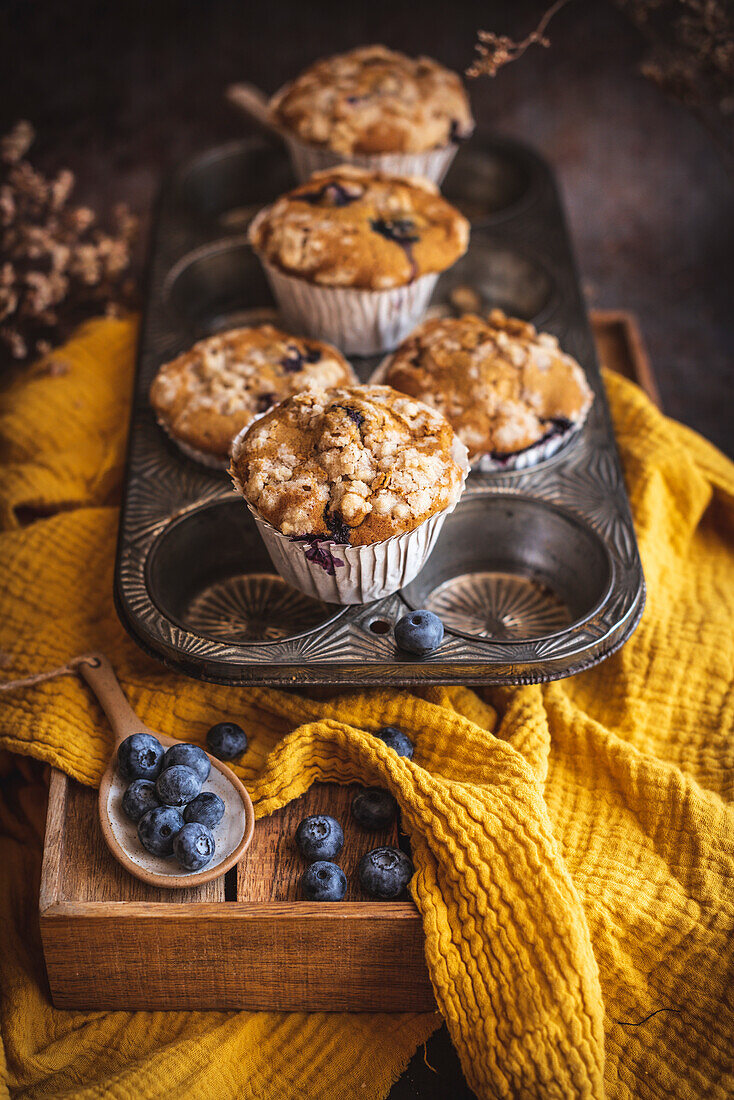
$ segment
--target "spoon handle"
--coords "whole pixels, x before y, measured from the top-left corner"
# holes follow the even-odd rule
[[[279,132],[272,119],[268,98],[262,91],[251,84],[245,83],[229,85],[226,95],[229,101],[244,111],[257,123],[272,132]]]
[[[129,736],[136,733],[149,733],[148,729],[140,720],[132,709],[107,658],[100,654],[90,654],[80,659],[77,667],[79,673],[95,694],[113,730],[116,745]]]

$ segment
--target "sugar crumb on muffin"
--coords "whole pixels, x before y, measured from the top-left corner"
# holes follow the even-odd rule
[[[559,347],[558,340],[550,334],[537,332],[533,325],[494,309],[486,319],[470,313],[458,318],[441,318],[424,322],[398,348],[380,370],[380,380],[434,407],[444,414],[468,449],[472,462],[483,455],[499,458],[523,452],[555,433],[566,432],[583,423],[594,397],[581,365]]]
[[[466,471],[459,458],[465,453],[445,418],[425,405],[385,386],[356,386],[294,395],[259,420],[234,442],[230,471],[235,485],[258,514],[285,536],[318,537],[356,546],[378,542],[413,529],[438,512],[454,504],[461,492]]]
[[[150,389],[150,401],[160,423],[175,440],[194,451],[226,462],[232,439],[251,421],[288,396],[306,388],[326,388],[356,382],[356,377],[349,363],[337,349],[321,341],[294,336],[270,324],[231,329],[204,339],[159,369]]]
[[[428,273],[440,272],[451,266],[467,249],[470,223],[441,196],[436,186],[423,179],[411,179],[345,166],[317,173],[261,212],[250,227],[249,238],[257,253],[281,271],[320,285],[376,290],[405,285]]]
[[[466,91],[460,76],[427,57],[412,58],[379,45],[361,47],[318,61],[278,93],[270,102],[274,120],[304,142],[327,148],[343,155],[423,152],[468,138],[473,131],[474,123]]]

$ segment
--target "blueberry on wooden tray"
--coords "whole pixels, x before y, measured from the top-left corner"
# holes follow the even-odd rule
[[[301,889],[305,899],[311,901],[340,901],[346,893],[347,881],[343,870],[337,865],[328,861],[320,860],[313,863],[304,873],[301,879]]]
[[[398,897],[406,887],[413,873],[413,864],[406,854],[396,848],[383,846],[366,853],[359,862],[358,871],[362,886],[370,896],[383,900],[392,900]]]
[[[302,820],[298,825],[295,836],[297,846],[302,856],[311,862],[321,860],[333,860],[343,847],[344,839],[342,827],[336,819],[328,815],[321,814],[310,816]]]
[[[394,796],[386,790],[378,787],[369,787],[358,792],[354,797],[351,805],[352,815],[357,822],[366,829],[377,830],[385,828],[396,818],[398,806]]]

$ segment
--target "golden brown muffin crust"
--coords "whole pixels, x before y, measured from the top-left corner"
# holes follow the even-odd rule
[[[231,441],[253,419],[286,397],[307,388],[326,388],[357,381],[350,365],[337,349],[321,341],[293,336],[268,323],[259,326],[238,328],[208,337],[160,368],[151,386],[150,401],[159,420],[174,438],[197,451],[223,459],[227,458]]]
[[[456,460],[457,442],[449,423],[432,409],[385,386],[358,386],[293,396],[256,422],[234,444],[230,472],[237,487],[263,518],[284,534],[295,537],[315,536],[353,545],[370,544],[413,529],[433,515],[456,502],[463,486],[464,470]]]
[[[427,57],[412,58],[377,45],[363,47],[319,61],[307,69],[273,98],[271,106],[275,120],[302,140],[344,154],[416,153],[438,148],[470,136],[474,125],[468,98],[460,77]]]
[[[594,398],[581,366],[559,348],[557,339],[549,334],[536,332],[534,326],[494,310],[487,320],[469,313],[459,318],[429,320],[417,328],[389,359],[381,379],[397,389],[431,405],[445,415],[469,450],[471,461],[483,454],[504,455],[523,450],[541,440],[552,429],[568,422],[568,427],[585,416]]]
[[[381,289],[404,285],[425,274],[445,270],[467,250],[470,223],[440,195],[436,186],[425,180],[410,179],[366,171],[349,166],[342,166],[313,174],[310,179],[261,212],[250,227],[249,237],[254,248],[279,269],[318,284],[366,289]]]

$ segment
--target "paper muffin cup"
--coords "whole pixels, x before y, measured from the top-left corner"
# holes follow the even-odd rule
[[[235,475],[230,476],[252,515],[275,568],[287,583],[311,597],[329,603],[345,605],[364,604],[387,596],[403,587],[417,576],[433,550],[446,517],[452,512],[461,498],[469,469],[466,447],[456,438],[452,450],[452,456],[462,469],[462,479],[448,505],[415,528],[382,541],[361,546],[336,543],[327,537],[297,537],[284,535],[260,515],[257,509],[244,498],[243,487]],[[246,429],[234,441],[232,448],[233,455]]]
[[[346,355],[371,355],[394,349],[420,321],[426,310],[438,277],[438,273],[428,273],[405,285],[379,290],[370,290],[314,284],[303,278],[286,274],[257,253],[277,302],[284,325],[307,335],[334,344]]]
[[[472,470],[485,473],[494,473],[526,469],[548,459],[578,435],[585,422],[586,414],[563,430],[557,429],[536,443],[520,451],[498,457],[489,453],[477,456],[470,462]]]
[[[346,154],[336,152],[330,149],[306,143],[280,128],[280,132],[286,143],[296,175],[300,183],[307,182],[313,172],[346,164],[371,171],[377,171],[390,175],[425,178],[440,186],[457,152],[458,146],[454,143],[418,153]]]
[[[208,468],[223,471],[227,470],[229,461],[228,457],[225,458],[197,449],[175,436],[168,426],[162,419],[157,417],[156,419],[159,426],[176,447],[188,458]]]
[[[571,422],[567,428],[554,430],[536,443],[522,450],[498,457],[488,453],[476,455],[469,460],[471,470],[484,473],[495,473],[526,469],[548,459],[578,435],[584,424],[593,401],[590,402],[577,421]],[[378,365],[367,381],[367,385],[386,385],[386,377],[393,356],[387,355]]]

